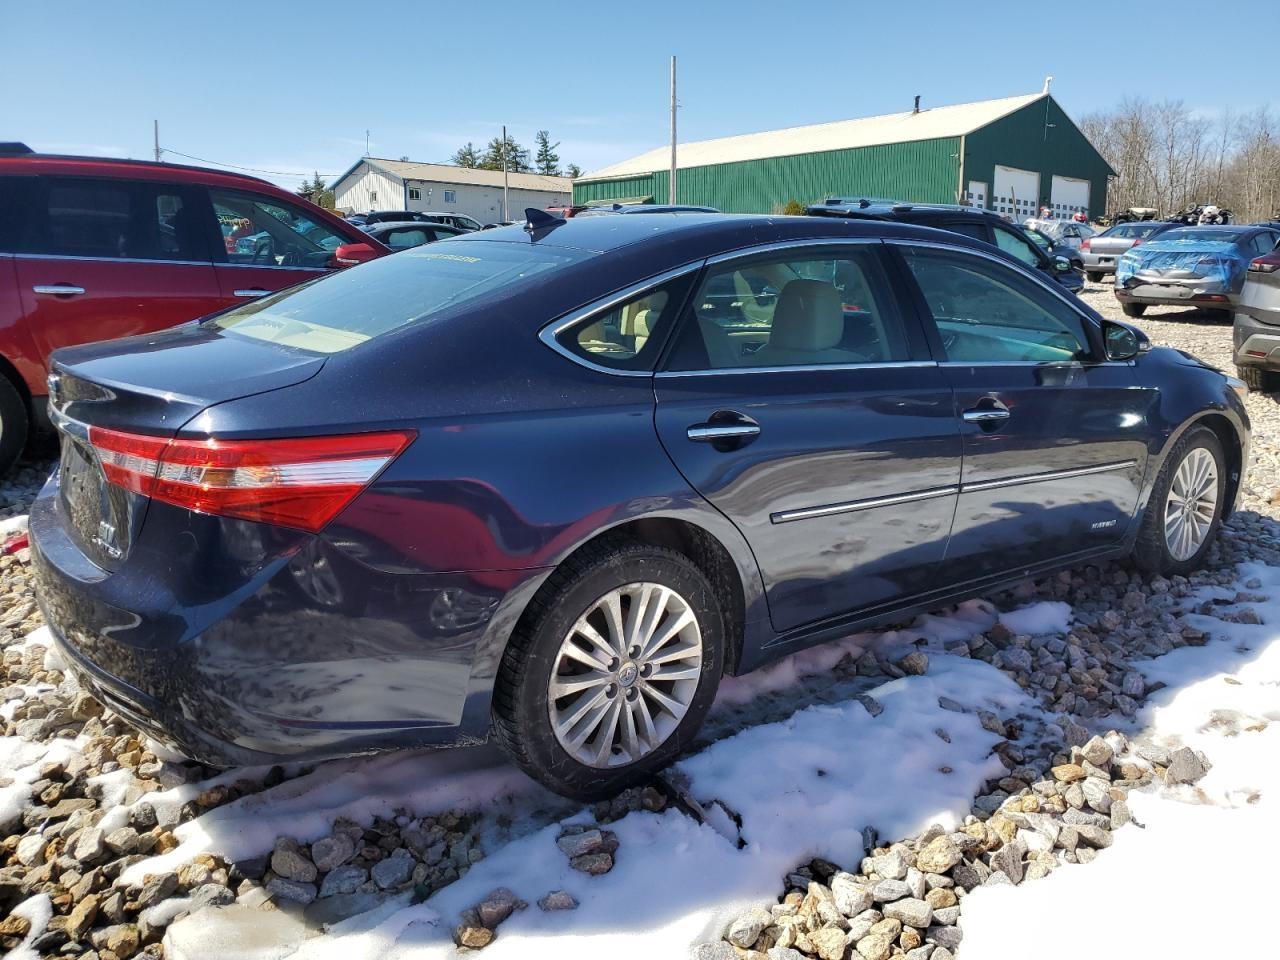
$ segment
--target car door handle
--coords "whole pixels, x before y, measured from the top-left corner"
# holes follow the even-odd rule
[[[254,298],[263,296],[273,292],[267,289],[255,288],[249,288],[245,289],[238,289],[233,291],[236,297],[245,298]]]
[[[980,407],[963,411],[962,416],[965,422],[981,424],[991,424],[1007,420],[1010,416],[1010,411],[1001,403],[994,406]]]
[[[707,421],[689,426],[687,430],[688,439],[695,442],[748,441],[761,433],[760,425],[750,417],[726,411],[719,411]]]
[[[86,292],[84,287],[63,283],[55,284],[40,284],[32,286],[33,292],[37,294],[60,296],[75,296],[84,294]]]

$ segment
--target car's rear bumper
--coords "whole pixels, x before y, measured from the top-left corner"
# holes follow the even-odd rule
[[[308,545],[304,550],[267,543],[276,530],[262,525],[185,515],[193,558],[176,556],[162,505],[155,504],[124,566],[109,575],[88,561],[64,530],[55,480],[51,479],[30,509],[32,559],[41,609],[70,666],[110,707],[162,741],[203,762],[225,765],[316,759],[401,747],[479,742],[488,734],[490,696],[500,654],[491,647],[491,623],[507,602],[538,571],[520,571],[511,576],[388,573],[327,552],[340,595],[335,601],[331,587],[320,602],[296,571],[313,563],[316,539],[289,531]],[[191,529],[208,523],[217,535]],[[207,555],[212,542],[220,556]]]
[[[1155,305],[1185,306],[1208,310],[1228,310],[1233,308],[1238,299],[1238,295],[1202,291],[1187,286],[1185,297],[1176,294],[1162,295],[1145,291],[1137,291],[1116,287],[1115,292],[1116,298],[1123,303]]]
[[[1280,370],[1280,309],[1271,310],[1252,306],[1249,313],[1237,310],[1233,327],[1233,358],[1236,366],[1256,366],[1271,370]],[[1257,313],[1266,317],[1267,323],[1250,314]]]
[[[1089,272],[1106,273],[1115,273],[1116,265],[1120,255],[1102,255],[1093,253],[1089,251],[1081,251],[1080,254],[1084,269]]]

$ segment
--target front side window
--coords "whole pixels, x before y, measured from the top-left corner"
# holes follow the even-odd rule
[[[195,261],[205,259],[198,220],[187,206],[180,190],[163,186],[122,180],[85,180],[54,178],[48,182],[41,215],[33,218],[25,246],[29,252],[51,255],[102,259]]]
[[[1034,267],[1039,267],[1041,263],[1040,255],[1031,243],[1012,231],[997,227],[994,230],[996,245],[1002,250],[1028,265]]]
[[[671,370],[728,369],[760,367],[858,364],[901,361],[910,357],[905,333],[895,309],[879,259],[871,248],[837,253],[807,254],[794,251],[775,258],[756,258],[717,266],[709,270],[683,319],[679,337],[669,363]]]
[[[1009,362],[1059,362],[1089,359],[1091,353],[1081,317],[1062,301],[1007,266],[971,254],[922,248],[905,248],[905,259],[921,290],[944,347],[947,361],[974,363]]]
[[[334,251],[348,239],[291,204],[268,197],[228,190],[210,189],[209,194],[222,232],[227,262],[241,265],[298,268],[325,268],[331,265]]]

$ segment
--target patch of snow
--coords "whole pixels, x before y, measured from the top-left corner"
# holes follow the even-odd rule
[[[1066,866],[1026,887],[983,887],[963,901],[964,953],[979,957],[1017,956],[1033,942],[1038,960],[1076,959],[1086,952],[1092,960],[1133,957],[1137,941],[1144,956],[1212,956],[1223,952],[1222,932],[1218,924],[1194,921],[1209,907],[1227,911],[1226,916],[1265,922],[1275,904],[1275,869],[1280,860],[1280,766],[1273,761],[1280,753],[1280,568],[1247,563],[1240,568],[1241,581],[1257,577],[1271,601],[1251,604],[1264,624],[1231,624],[1209,617],[1187,617],[1213,636],[1203,647],[1184,647],[1156,660],[1137,665],[1149,682],[1163,681],[1169,688],[1154,694],[1138,718],[1145,736],[1169,747],[1184,745],[1206,753],[1213,767],[1199,783],[1161,792],[1132,791],[1128,800],[1133,815],[1146,829],[1126,828],[1116,834],[1114,844],[1086,868]],[[1088,931],[1087,938],[1071,934],[1045,935],[1054,930]]]
[[[47,894],[38,894],[25,900],[11,911],[11,915],[25,918],[31,925],[21,944],[6,955],[6,960],[40,960],[41,954],[31,945],[44,933],[53,914],[51,899]]]
[[[999,614],[999,621],[1015,634],[1035,636],[1053,634],[1064,634],[1069,631],[1072,615],[1072,610],[1069,604],[1059,601],[1043,601]]]

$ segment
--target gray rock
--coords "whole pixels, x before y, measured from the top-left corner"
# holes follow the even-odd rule
[[[1168,767],[1165,774],[1165,783],[1171,784],[1196,783],[1210,770],[1210,765],[1202,755],[1188,747],[1181,747],[1170,755]]]
[[[307,905],[317,898],[316,884],[291,880],[280,876],[273,876],[266,886],[267,893],[274,899]]]
[[[1100,849],[1108,847],[1112,844],[1112,835],[1107,828],[1088,825],[1079,825],[1074,828],[1082,842],[1095,849]]]
[[[495,928],[509,917],[522,904],[510,889],[504,887],[493,890],[477,905],[476,909],[483,924],[490,928]]]
[[[90,827],[82,830],[75,843],[72,855],[83,864],[91,864],[106,853],[106,847],[103,830],[96,827]]]
[[[412,873],[415,863],[414,859],[406,848],[396,848],[389,857],[374,864],[370,871],[373,882],[382,890],[387,890],[399,887],[408,881]]]
[[[762,931],[772,923],[772,914],[767,910],[757,907],[749,910],[737,917],[731,924],[726,934],[726,938],[731,944],[746,949],[752,948],[759,938]]]
[[[1170,762],[1170,753],[1168,749],[1158,744],[1147,742],[1140,742],[1133,746],[1138,756],[1156,765],[1167,767]]]
[[[1092,736],[1079,750],[1086,760],[1099,767],[1104,767],[1111,762],[1113,754],[1111,746],[1102,738],[1098,736]]]
[[[946,925],[953,925],[958,921],[961,908],[957,905],[949,907],[939,908],[934,909],[933,919],[937,924]]]
[[[307,884],[313,883],[317,876],[317,867],[303,850],[298,842],[291,838],[279,838],[271,855],[270,867],[278,877],[290,881]]]
[[[113,831],[105,836],[104,841],[107,848],[117,855],[128,855],[133,853],[138,849],[139,839],[137,830],[131,827],[123,827]]]
[[[562,890],[557,890],[549,893],[537,901],[538,908],[546,912],[577,909],[578,901],[570,894]]]
[[[1072,826],[1086,825],[1100,827],[1107,827],[1111,819],[1105,815],[1081,810],[1069,809],[1062,816],[1062,823]]]
[[[936,949],[936,945],[927,943],[906,952],[905,957],[909,960],[928,960]]]
[[[691,960],[737,960],[738,954],[732,945],[721,940],[712,942],[697,944],[691,954]]]
[[[1000,653],[1001,666],[1005,669],[1029,673],[1034,669],[1031,653],[1023,648],[1011,647]]]
[[[906,675],[922,675],[926,673],[929,665],[928,656],[922,651],[914,651],[898,661],[897,665]]]
[[[608,872],[612,869],[614,861],[611,854],[602,852],[581,855],[573,858],[569,861],[571,868],[595,876],[601,875]]]
[[[892,850],[886,854],[872,858],[875,872],[884,878],[891,880],[902,880],[906,875],[908,865],[902,853],[896,850]]]
[[[179,883],[177,873],[170,873],[147,876],[137,900],[140,907],[145,909],[171,897],[177,891]]]
[[[1127,800],[1113,800],[1111,807],[1110,814],[1110,828],[1114,831],[1128,824],[1132,820]]]
[[[953,712],[962,713],[966,712],[965,707],[956,701],[947,697],[943,696],[938,699],[939,708]]]
[[[346,864],[333,868],[325,877],[320,886],[319,897],[325,898],[337,895],[345,895],[355,893],[368,878],[368,873],[365,868],[351,864]]]
[[[356,845],[352,838],[344,832],[319,839],[311,845],[311,858],[317,870],[323,873],[329,872],[344,864],[355,855]]]
[[[197,887],[190,891],[189,896],[191,900],[190,912],[194,913],[198,909],[206,907],[213,907],[224,906],[234,902],[236,898],[234,893],[227,887],[217,883],[207,883]]]
[[[597,829],[589,829],[580,833],[561,835],[556,842],[561,851],[569,858],[595,853],[601,850],[604,844],[604,838],[602,832]]]
[[[807,960],[806,956],[795,949],[787,947],[773,946],[767,952],[768,960]]]
[[[885,879],[876,883],[872,889],[872,894],[875,900],[881,902],[890,902],[911,896],[912,891],[910,885],[903,880]]]
[[[871,934],[857,941],[856,950],[862,960],[885,960],[889,957],[892,944],[892,938],[886,934]]]
[[[1109,813],[1113,800],[1110,795],[1111,786],[1110,782],[1097,777],[1088,777],[1081,785],[1086,803],[1101,814]]]
[[[924,939],[950,951],[955,951],[959,946],[963,938],[963,934],[961,928],[957,926],[934,925],[927,928]],[[938,953],[935,951],[935,959]]]
[[[846,917],[853,917],[870,908],[873,902],[873,895],[869,889],[847,873],[840,872],[833,876],[830,885],[837,909]]]
[[[855,942],[866,936],[874,926],[883,919],[883,915],[879,910],[869,909],[850,920],[847,936],[850,942]]]
[[[1021,883],[1023,876],[1023,859],[1027,853],[1026,843],[1019,838],[1015,838],[1012,842],[1007,843],[998,850],[991,854],[990,863],[993,870],[1001,872],[1014,884]]]
[[[1122,692],[1129,697],[1140,698],[1145,694],[1146,686],[1145,678],[1140,674],[1136,672],[1128,672],[1123,677],[1121,685]]]
[[[933,909],[927,901],[911,897],[888,903],[883,909],[884,917],[898,920],[905,924],[920,928],[925,928],[930,924],[933,914]]]
[[[914,867],[909,867],[905,881],[911,889],[911,897],[918,899],[923,899],[927,893],[928,887],[924,874],[919,870]]]
[[[44,862],[44,854],[48,845],[46,838],[38,833],[23,837],[18,843],[15,851],[18,862],[24,866],[31,867]]]
[[[917,867],[922,871],[929,874],[944,874],[962,859],[962,852],[951,836],[942,836],[931,841],[920,850],[917,856]]]
[[[884,709],[883,705],[877,700],[869,695],[858,695],[855,699],[864,706],[870,716],[875,717],[881,714]]]

